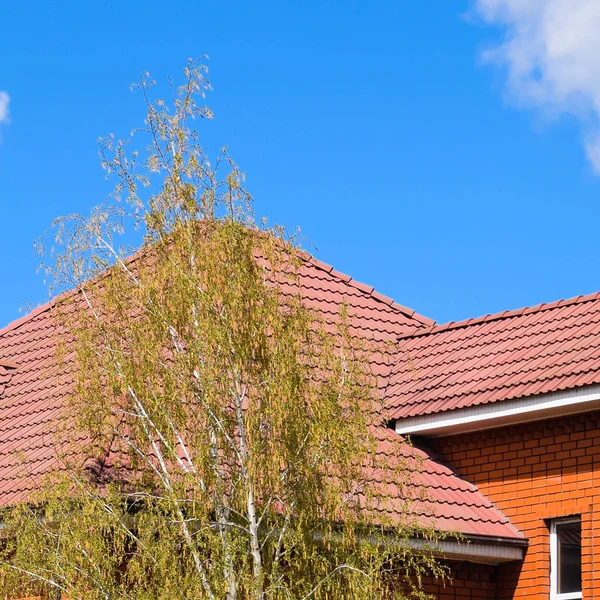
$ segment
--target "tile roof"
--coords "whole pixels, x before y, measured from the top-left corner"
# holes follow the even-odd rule
[[[524,540],[524,536],[513,526],[505,515],[499,511],[489,499],[479,492],[476,486],[458,476],[455,472],[441,462],[425,447],[410,446],[406,443],[404,449],[408,457],[414,457],[419,461],[418,473],[414,479],[426,492],[425,496],[417,501],[411,510],[424,517],[438,530],[457,532],[462,534]],[[379,443],[378,452],[386,457],[393,454],[392,445],[398,442],[398,435],[392,429],[384,429],[379,432]],[[398,509],[398,492],[390,489],[386,501],[381,504],[380,510],[392,517]]]
[[[59,330],[51,304],[47,304],[0,330],[0,364],[18,368],[0,367],[0,506],[24,500],[42,475],[58,467],[55,431],[59,422],[61,403],[73,387],[73,361],[66,360],[60,375],[55,372],[57,338],[65,333]],[[299,282],[305,302],[319,309],[325,316],[338,314],[343,302],[348,306],[352,327],[363,335],[389,349],[387,343],[432,326],[434,322],[375,292],[373,288],[357,282],[307,255],[301,269]],[[522,538],[503,515],[471,484],[461,479],[449,469],[439,464],[422,450],[412,449],[405,443],[407,451],[419,456],[423,467],[418,477],[428,490],[428,498],[419,502],[417,510],[425,516],[435,512],[435,523],[441,530],[509,538]],[[396,433],[383,428],[379,433],[379,454],[384,458],[391,453],[391,444],[400,442]],[[384,351],[379,358],[374,356],[372,368],[383,383],[391,365],[389,354]],[[380,510],[394,515],[401,500],[398,491],[391,490]],[[386,474],[380,473],[382,485]],[[12,376],[8,384],[9,370]]]
[[[579,387],[600,382],[600,293],[555,302],[431,327],[400,338],[396,360],[384,396],[392,419],[401,419]]]

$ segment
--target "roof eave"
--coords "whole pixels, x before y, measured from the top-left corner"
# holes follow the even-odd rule
[[[416,548],[427,548],[440,557],[449,560],[459,560],[482,564],[497,565],[508,562],[523,560],[528,544],[526,539],[515,539],[493,538],[487,539],[483,536],[471,537],[460,539],[445,539],[432,544],[416,539],[411,540],[411,545]]]
[[[600,383],[575,388],[496,402],[428,414],[395,419],[395,431],[403,435],[416,435],[428,437],[439,437],[542,420],[554,417],[582,413],[600,409]]]

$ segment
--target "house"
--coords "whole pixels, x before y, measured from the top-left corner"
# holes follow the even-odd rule
[[[396,433],[417,436],[446,464],[471,483],[529,540],[524,560],[496,567],[496,598],[576,599],[593,597],[600,577],[597,566],[598,474],[600,423],[600,293],[430,328],[404,338],[385,393]]]
[[[399,436],[411,435],[415,445],[411,450],[423,460],[419,478],[429,494],[420,506],[425,514],[434,511],[435,526],[442,531],[461,533],[462,538],[450,537],[439,544],[452,572],[453,584],[426,581],[427,590],[441,600],[456,598],[501,599],[524,598],[563,600],[594,596],[595,568],[600,496],[595,472],[600,455],[600,357],[600,294],[444,325],[439,325],[309,256],[302,265],[299,282],[306,302],[326,314],[337,314],[343,302],[348,308],[353,330],[389,349],[372,363],[388,413],[390,428],[380,430],[379,451],[385,454],[387,445]],[[0,330],[0,506],[24,501],[39,479],[56,465],[51,425],[74,379],[68,367],[58,378],[54,369],[57,323],[50,303]],[[394,511],[393,497],[386,510]]]

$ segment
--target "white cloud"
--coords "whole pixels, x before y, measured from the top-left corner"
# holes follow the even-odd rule
[[[504,31],[504,40],[500,45],[484,54],[484,58],[506,65],[508,74],[507,88],[511,99],[519,105],[537,109],[545,116],[558,116],[566,113],[575,115],[581,122],[586,153],[596,172],[600,175],[600,0],[475,0],[475,13],[489,24],[500,26]]]
[[[0,90],[0,124],[7,124],[9,121],[9,109],[10,97],[7,92]]]

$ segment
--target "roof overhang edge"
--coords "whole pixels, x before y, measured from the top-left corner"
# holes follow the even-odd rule
[[[523,560],[526,547],[526,540],[519,544],[511,543],[505,544],[501,544],[496,541],[490,543],[485,541],[474,541],[467,539],[462,540],[448,539],[439,541],[432,546],[421,540],[413,539],[411,543],[416,548],[430,548],[434,554],[449,560],[460,560],[477,563],[484,564],[496,565],[507,562]]]
[[[395,420],[395,432],[404,435],[417,435],[431,437],[438,437],[535,421],[553,417],[587,412],[600,409],[600,384],[593,384],[582,387],[489,403],[435,413],[399,419]]]

